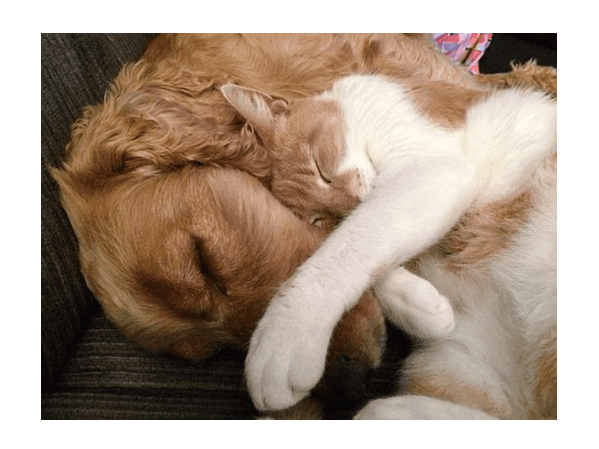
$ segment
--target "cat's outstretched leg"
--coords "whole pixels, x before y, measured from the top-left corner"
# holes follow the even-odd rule
[[[431,338],[444,336],[454,328],[454,317],[452,307],[448,299],[439,293],[435,287],[427,281],[413,274],[401,266],[400,268],[394,270],[374,286],[374,290],[377,297],[383,306],[385,314],[393,323],[407,332],[420,338]]]
[[[246,374],[248,389],[256,407],[260,410],[285,409],[308,395],[323,374],[329,341],[335,325],[344,312],[355,305],[364,291],[373,285],[375,273],[390,265],[401,265],[439,240],[455,223],[467,208],[470,200],[469,194],[472,180],[472,168],[459,158],[436,156],[432,158],[413,159],[399,170],[381,171],[376,185],[365,200],[355,209],[283,286],[273,298],[252,337],[246,363]]]
[[[498,419],[485,413],[485,412],[447,401],[426,396],[414,395],[405,395],[387,398],[383,398],[372,401],[357,414],[353,419],[370,420],[442,420],[454,419],[457,420],[491,420]]]

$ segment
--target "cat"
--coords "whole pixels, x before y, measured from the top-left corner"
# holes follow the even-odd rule
[[[303,141],[295,153],[296,145],[287,142],[284,147],[291,147],[293,153],[279,154],[275,151],[270,152],[273,163],[273,170],[277,172],[273,177],[271,193],[302,218],[318,226],[331,230],[341,217],[347,215],[364,197],[370,187],[361,186],[361,179],[365,177],[363,172],[359,173],[351,167],[346,170],[336,169],[330,166],[339,163],[341,145],[326,140],[338,134],[337,128],[343,122],[325,104],[321,114],[332,114],[333,120],[328,120],[331,130],[326,130],[327,125],[322,122],[306,122],[301,118],[303,105],[308,105],[307,115],[312,116],[315,106],[312,100],[296,102],[295,111],[302,134],[308,133],[314,136]],[[377,297],[383,299],[383,304],[392,304],[395,313],[386,312],[392,317],[401,315],[401,326],[414,335],[424,338],[446,335],[453,327],[453,312],[448,300],[437,292],[430,283],[416,276],[402,267],[398,267],[375,287]],[[286,100],[275,99],[262,92],[231,84],[220,87],[224,97],[243,115],[250,119],[262,135],[268,134],[260,126],[259,120],[253,115],[262,104],[269,105],[269,111],[275,112],[281,108],[286,108]],[[295,126],[291,124],[285,134],[295,134],[288,131]],[[310,123],[317,125],[318,129],[311,129]],[[395,301],[384,301],[391,295]]]
[[[416,307],[427,302],[404,303],[405,298],[397,294],[410,280],[421,285],[431,285],[399,266],[439,241],[466,212],[516,195],[524,189],[538,170],[556,150],[556,103],[543,93],[528,89],[509,89],[491,93],[468,109],[465,127],[448,130],[421,115],[403,86],[378,75],[353,75],[344,78],[320,96],[287,103],[250,90],[228,86],[223,87],[225,95],[255,128],[264,141],[276,152],[278,147],[300,145],[324,139],[340,154],[337,166],[328,166],[325,158],[315,158],[315,164],[324,184],[334,189],[339,179],[360,198],[360,204],[352,210],[330,236],[281,288],[270,304],[253,335],[246,364],[248,387],[255,405],[260,410],[286,408],[306,396],[322,375],[328,342],[333,328],[342,313],[354,304],[365,289],[376,284],[380,300],[396,324],[409,327]],[[433,288],[420,298],[445,302],[452,309],[446,296],[441,295]]]

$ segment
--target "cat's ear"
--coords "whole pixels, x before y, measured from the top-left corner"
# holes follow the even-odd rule
[[[232,84],[225,84],[220,89],[225,98],[238,112],[251,123],[262,138],[271,139],[275,131],[277,120],[281,117],[287,114],[289,105],[287,101],[281,98],[274,98],[264,92]]]

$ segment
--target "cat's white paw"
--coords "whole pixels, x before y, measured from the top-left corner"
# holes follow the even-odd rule
[[[398,272],[392,273],[375,286],[375,293],[383,305],[387,317],[394,323],[408,332],[422,338],[433,338],[445,336],[451,332],[455,326],[455,320],[452,306],[447,298],[439,293],[437,289],[427,281],[416,276],[400,268]]]
[[[319,316],[306,317],[294,312],[294,308],[284,301],[274,298],[253,334],[246,362],[246,376],[249,392],[256,408],[261,411],[285,409],[295,404],[308,395],[321,378],[324,370],[329,341],[332,331],[328,326],[323,326]]]
[[[497,419],[479,410],[478,410],[443,400],[425,396],[409,395],[378,399],[372,401],[363,408],[354,418],[364,420],[438,420],[442,419],[485,420]]]

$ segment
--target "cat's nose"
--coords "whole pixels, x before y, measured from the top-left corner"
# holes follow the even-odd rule
[[[354,169],[352,170],[348,170],[347,175],[347,192],[351,195],[357,197],[359,196],[363,189],[363,182],[359,169]]]
[[[312,393],[327,404],[346,403],[354,403],[358,402],[363,398],[366,382],[372,369],[371,365],[346,353],[339,353],[336,358],[331,369],[325,374],[326,379],[322,387]]]

